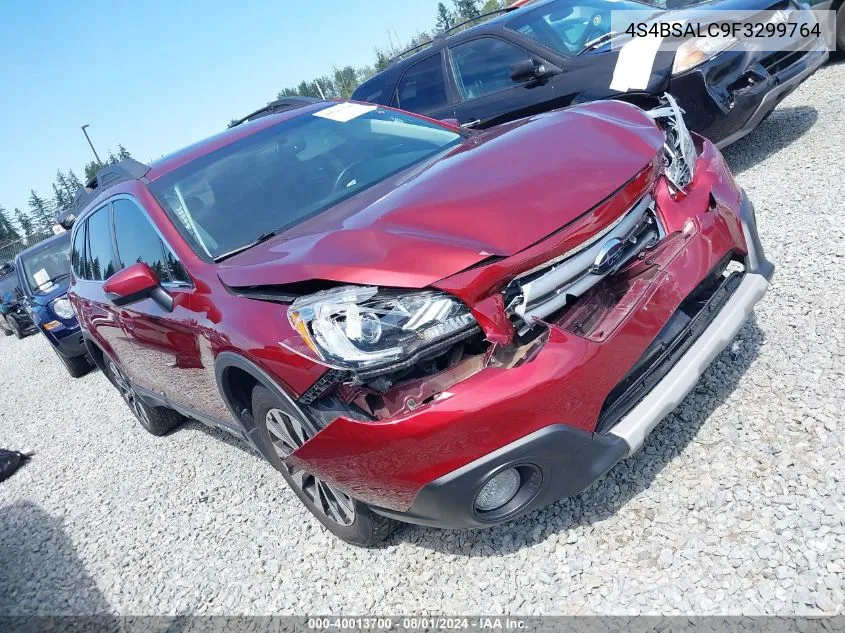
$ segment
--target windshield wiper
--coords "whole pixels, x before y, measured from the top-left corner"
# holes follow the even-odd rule
[[[257,245],[267,241],[283,232],[288,227],[281,227],[281,228],[261,234],[253,241],[247,244],[217,256],[213,260],[216,264],[226,259],[236,255]]]
[[[54,277],[50,278],[39,284],[38,283],[39,287],[46,284],[55,282],[66,277],[70,276],[70,275],[69,271],[68,273],[62,273]]]
[[[583,49],[577,54],[579,55],[608,43],[621,34],[617,32],[608,32],[586,43]]]

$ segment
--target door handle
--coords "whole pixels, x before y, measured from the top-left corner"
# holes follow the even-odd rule
[[[480,119],[475,118],[477,119],[472,119],[462,124],[461,125],[462,128],[472,128],[476,126],[481,123]]]

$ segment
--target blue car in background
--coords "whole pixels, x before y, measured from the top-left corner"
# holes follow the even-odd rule
[[[70,275],[70,232],[63,232],[23,251],[17,255],[15,262],[19,282],[27,309],[35,325],[47,339],[70,374],[74,378],[84,375],[92,367],[76,317],[66,296]]]

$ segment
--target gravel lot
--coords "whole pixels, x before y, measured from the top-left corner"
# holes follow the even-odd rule
[[[35,451],[33,461],[0,487],[0,614],[114,612],[124,614],[402,613],[432,611],[467,613],[760,613],[799,614],[845,612],[845,364],[845,260],[843,159],[845,62],[823,68],[785,102],[757,131],[725,152],[756,206],[764,244],[779,268],[772,289],[734,343],[714,363],[692,394],[648,439],[643,452],[619,465],[592,490],[506,525],[478,533],[403,527],[380,549],[364,550],[345,545],[325,532],[286,488],[283,479],[245,446],[194,423],[162,440],[143,432],[104,377],[96,373],[72,382],[39,335],[21,342],[0,336],[0,446]]]

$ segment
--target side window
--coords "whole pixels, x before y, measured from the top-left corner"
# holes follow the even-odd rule
[[[164,244],[148,218],[137,204],[127,199],[118,199],[113,202],[115,237],[119,257],[124,267],[140,262],[146,263],[156,274],[161,281],[187,281],[187,276],[178,261]]]
[[[98,281],[106,280],[118,270],[118,266],[114,256],[108,206],[107,205],[92,213],[87,222],[87,236],[85,260],[86,264],[85,278]]]
[[[384,93],[387,86],[387,76],[377,76],[372,79],[359,86],[354,92],[351,98],[357,101],[362,101],[370,103],[386,103]],[[389,95],[386,97],[389,99]]]
[[[399,108],[422,114],[429,114],[447,105],[448,101],[445,82],[442,69],[441,55],[438,53],[410,67],[403,76],[397,88],[397,104]]]
[[[470,100],[513,87],[523,82],[514,82],[510,76],[510,67],[515,63],[532,57],[527,51],[506,41],[491,37],[484,37],[450,48],[456,81],[463,100]]]
[[[87,231],[87,221],[81,224],[74,235],[71,251],[71,265],[72,269],[78,278],[85,279],[84,260],[84,247]]]

